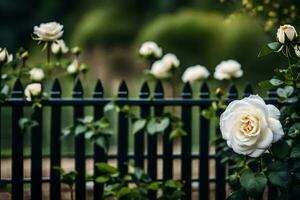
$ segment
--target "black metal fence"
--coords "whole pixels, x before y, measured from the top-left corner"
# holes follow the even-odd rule
[[[103,97],[104,92],[100,81],[97,82],[92,98],[83,98],[83,90],[81,82],[77,81],[74,87],[72,98],[61,98],[61,89],[59,81],[55,80],[51,93],[51,98],[42,102],[44,108],[33,111],[32,118],[40,124],[31,129],[31,178],[24,179],[24,163],[23,135],[18,122],[23,116],[24,108],[31,106],[30,102],[25,101],[23,97],[23,87],[19,79],[13,87],[12,96],[1,107],[11,107],[12,114],[11,119],[4,119],[12,122],[11,131],[12,154],[11,159],[11,178],[1,178],[1,183],[11,183],[12,189],[12,199],[17,200],[24,198],[24,183],[30,184],[31,200],[42,200],[42,183],[50,183],[50,200],[61,200],[61,190],[60,175],[52,167],[61,165],[62,156],[61,151],[62,107],[72,107],[74,111],[73,117],[74,121],[84,116],[84,108],[88,106],[93,107],[94,118],[99,119],[104,115],[103,107],[113,99]],[[192,151],[192,134],[182,137],[179,143],[180,153],[174,153],[174,144],[169,139],[168,134],[164,134],[159,141],[157,135],[148,135],[141,132],[134,135],[134,147],[133,152],[128,152],[129,123],[129,119],[125,113],[118,112],[117,153],[106,155],[101,148],[95,145],[93,151],[93,162],[105,162],[111,159],[117,160],[117,166],[123,174],[129,169],[123,164],[129,160],[134,160],[135,165],[146,169],[152,179],[164,180],[173,178],[174,159],[180,160],[180,177],[185,182],[184,189],[186,195],[185,199],[192,199],[192,191],[196,191],[200,200],[211,199],[213,195],[217,199],[224,199],[226,195],[225,167],[221,162],[221,158],[211,151],[214,147],[209,143],[212,131],[220,135],[219,129],[211,130],[210,121],[198,113],[196,120],[199,124],[199,152]],[[118,92],[118,99],[114,101],[119,105],[125,105],[139,107],[140,116],[145,117],[152,115],[160,116],[167,106],[174,106],[181,107],[181,117],[186,131],[191,134],[193,118],[192,109],[196,107],[200,111],[210,106],[212,102],[207,84],[202,85],[199,92],[199,98],[193,98],[191,86],[185,83],[180,98],[170,99],[164,99],[164,91],[161,82],[157,82],[152,96],[147,83],[143,82],[140,92],[140,98],[128,98],[128,89],[124,80],[120,85]],[[75,169],[78,173],[75,186],[75,196],[77,200],[86,200],[86,162],[85,140],[83,134],[75,137],[74,148]],[[42,117],[43,109],[50,107],[51,116],[50,123],[50,177],[43,177],[42,152],[43,122]],[[94,199],[100,199],[103,189],[103,185],[94,182],[93,189]],[[237,88],[233,85],[228,92],[228,101],[238,98]],[[244,97],[252,93],[251,86],[246,86]],[[275,101],[274,94],[269,92],[269,101]],[[158,144],[162,144],[162,153],[158,152]],[[162,168],[158,168],[158,160],[162,160]],[[162,170],[162,177],[158,178],[158,170]],[[196,179],[192,174],[194,170],[198,173]],[[214,189],[210,191],[210,183],[214,183]],[[215,163],[213,168],[209,164],[213,159]],[[192,167],[195,160],[198,164]],[[96,168],[94,174],[99,174]],[[212,170],[215,175],[211,178]]]

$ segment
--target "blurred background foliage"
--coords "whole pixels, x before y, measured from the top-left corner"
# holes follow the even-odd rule
[[[94,79],[98,78],[111,81],[106,85],[113,86],[118,83],[120,79],[126,79],[134,84],[143,78],[143,70],[149,67],[138,58],[137,53],[138,48],[141,43],[148,40],[153,40],[162,46],[166,53],[171,52],[177,54],[182,63],[181,72],[190,65],[200,64],[209,68],[212,74],[216,65],[224,59],[236,59],[241,63],[245,71],[245,77],[242,82],[256,82],[267,77],[274,68],[282,64],[277,58],[271,56],[265,59],[257,59],[257,52],[264,43],[274,39],[275,35],[265,32],[265,24],[273,18],[273,30],[282,22],[298,23],[298,2],[291,0],[284,1],[280,0],[271,1],[267,0],[147,0],[61,0],[1,0],[0,3],[1,27],[0,47],[7,47],[11,51],[15,51],[21,46],[31,50],[35,55],[37,51],[32,47],[36,46],[31,40],[32,27],[42,22],[57,20],[65,26],[64,38],[70,46],[78,45],[84,48],[86,53],[82,56],[91,66],[90,74],[86,75]]]

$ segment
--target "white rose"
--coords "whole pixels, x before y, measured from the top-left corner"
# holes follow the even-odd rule
[[[80,67],[79,63],[77,59],[74,59],[72,63],[67,67],[67,72],[72,75],[73,75],[79,72],[80,68]]]
[[[285,34],[289,40],[292,41],[297,35],[297,33],[294,27],[290,25],[282,25],[284,26],[280,26],[277,31],[277,39],[280,43],[284,44],[285,42]]]
[[[141,56],[148,57],[152,56],[156,58],[160,58],[162,55],[162,50],[155,42],[149,41],[144,43],[143,43],[139,50],[139,53]]]
[[[185,82],[201,81],[209,77],[210,73],[209,72],[205,67],[200,65],[195,65],[197,66],[192,66],[186,69],[182,76],[182,81]]]
[[[165,64],[166,65],[170,68],[175,68],[179,67],[180,63],[179,59],[176,57],[177,56],[171,53],[169,53],[165,55],[164,56],[162,59],[162,60]]]
[[[295,53],[297,57],[300,57],[300,46],[295,46],[294,49],[295,49]]]
[[[69,50],[69,49],[66,45],[64,41],[65,40],[60,39],[62,40],[58,40],[52,43],[51,46],[51,50],[53,54],[64,54],[68,52]]]
[[[219,64],[216,66],[214,74],[215,79],[222,80],[227,79],[225,80],[229,80],[233,78],[238,78],[242,76],[243,75],[243,71],[241,68],[241,64],[234,60],[226,60],[228,61],[223,61]]]
[[[276,142],[283,137],[284,133],[280,121],[279,122],[280,112],[274,105],[266,105],[263,99],[257,95],[252,95],[241,100],[236,100],[230,103],[225,111],[220,118],[220,127],[223,138],[227,141],[228,146],[232,148],[237,154],[247,155],[251,157],[258,157],[268,149],[271,145],[271,144]]]
[[[27,86],[24,91],[26,98],[27,101],[32,101],[32,97],[36,97],[40,95],[42,91],[42,87],[40,83],[32,83],[28,85]]]
[[[39,82],[43,80],[45,76],[44,73],[44,71],[42,69],[38,68],[34,68],[32,69],[31,69],[29,73],[30,77],[31,80],[34,81]]]
[[[167,66],[163,61],[164,60],[157,60],[159,61],[155,61],[152,66],[150,72],[155,78],[160,79],[165,79],[170,77],[171,75],[171,70],[168,64]]]
[[[34,34],[38,37],[37,40],[40,40],[46,42],[51,42],[55,41],[60,38],[63,34],[63,25],[60,24],[56,22],[50,22],[46,23],[42,23],[38,26],[34,26]]]
[[[5,48],[0,48],[0,63],[8,63],[12,61],[13,59],[13,55],[8,53],[7,49]]]

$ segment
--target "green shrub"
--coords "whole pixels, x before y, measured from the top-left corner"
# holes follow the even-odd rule
[[[135,34],[135,25],[134,21],[125,13],[121,12],[117,9],[108,7],[103,7],[101,8],[96,8],[88,12],[76,23],[73,34],[71,36],[71,44],[76,45],[85,46],[87,45],[92,46],[96,44],[107,45],[111,45],[117,43],[122,43],[126,42],[131,41]]]

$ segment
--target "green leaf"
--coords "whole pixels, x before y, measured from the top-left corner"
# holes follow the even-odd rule
[[[278,88],[276,91],[279,97],[286,98],[292,95],[294,91],[294,88],[291,86],[286,86],[283,88]]]
[[[61,182],[70,186],[71,186],[73,185],[78,174],[76,171],[71,171],[62,175]]]
[[[132,192],[131,191],[128,187],[122,187],[118,192],[118,196],[119,198],[124,197]]]
[[[132,127],[133,131],[132,130],[133,134],[135,134],[144,128],[147,122],[147,120],[145,119],[140,119],[136,120],[133,124],[133,129]]]
[[[261,173],[253,173],[253,172],[249,170],[245,170],[241,176],[240,181],[242,188],[251,196],[257,197],[261,195],[265,189],[267,183],[267,179],[265,175]]]
[[[62,176],[65,172],[64,169],[58,166],[53,166],[52,168],[56,171],[58,171]]]
[[[291,158],[296,158],[300,159],[300,147],[298,146],[296,146],[292,148],[290,155]]]
[[[105,174],[113,175],[115,174],[119,174],[119,173],[118,169],[114,167],[107,164],[107,163],[102,162],[100,163],[96,163],[95,165],[98,169],[100,171]]]
[[[282,163],[278,161],[271,163],[268,167],[267,175],[269,180],[273,185],[284,188],[288,187],[288,183],[290,179],[290,178],[286,164]]]
[[[180,181],[176,180],[167,180],[164,184],[164,186],[169,188],[180,189],[182,187],[182,183]]]
[[[98,183],[106,183],[109,179],[109,177],[105,176],[100,176],[98,177],[94,180]]]
[[[151,182],[149,186],[148,187],[149,190],[154,190],[155,191],[160,189],[162,184],[163,183],[157,181],[155,182]]]
[[[109,142],[107,138],[102,136],[101,137],[97,137],[95,140],[95,144],[102,148],[105,152],[107,152],[109,147]]]
[[[156,133],[160,133],[164,131],[169,125],[170,123],[170,119],[167,117],[162,117],[164,118],[158,117],[154,117],[150,119],[147,125],[147,132],[152,135]]]
[[[247,199],[245,193],[242,191],[235,191],[231,193],[226,199],[227,200],[245,200]]]
[[[120,112],[120,110],[119,106],[118,106],[112,102],[107,104],[104,106],[104,111],[105,113],[110,111],[115,110],[116,112]]]
[[[172,130],[170,134],[169,139],[171,140],[182,137],[182,136],[186,136],[187,134],[188,133],[181,128],[177,128],[173,130]]]
[[[296,123],[290,127],[289,132],[288,130],[288,135],[291,137],[295,137],[299,135],[300,133],[300,123],[298,123],[300,122]]]
[[[69,127],[64,127],[66,128],[62,129],[62,137],[65,137],[69,135],[73,132],[73,126],[67,126]]]
[[[92,130],[88,130],[90,131],[85,132],[84,137],[85,135],[85,139],[91,139],[94,135],[94,131]]]
[[[272,151],[273,156],[277,158],[282,159],[286,158],[287,154],[288,155],[290,147],[289,146],[286,141],[283,140],[279,140],[279,141],[273,144],[272,145],[270,149],[271,153]]]
[[[32,120],[28,118],[21,118],[19,121],[19,125],[22,130],[27,129],[25,128],[30,128],[34,127],[38,125],[38,122],[34,120]]]
[[[272,85],[269,80],[264,80],[266,81],[262,81],[258,83],[259,86],[264,89],[271,90],[276,88],[276,86]]]
[[[277,51],[281,48],[281,44],[278,42],[274,42],[270,43],[262,47],[258,55],[258,57],[262,57],[267,55],[273,52]]]
[[[83,125],[77,125],[75,128],[75,132],[74,132],[76,136],[83,133],[87,130],[87,127]]]
[[[92,116],[86,116],[82,119],[80,119],[78,120],[85,124],[90,123],[92,123],[94,119]]]
[[[110,123],[108,119],[106,117],[102,117],[99,122],[99,127],[103,129],[110,127]]]
[[[283,84],[284,82],[281,80],[273,78],[273,79],[270,80],[270,83],[274,86],[279,86]]]

